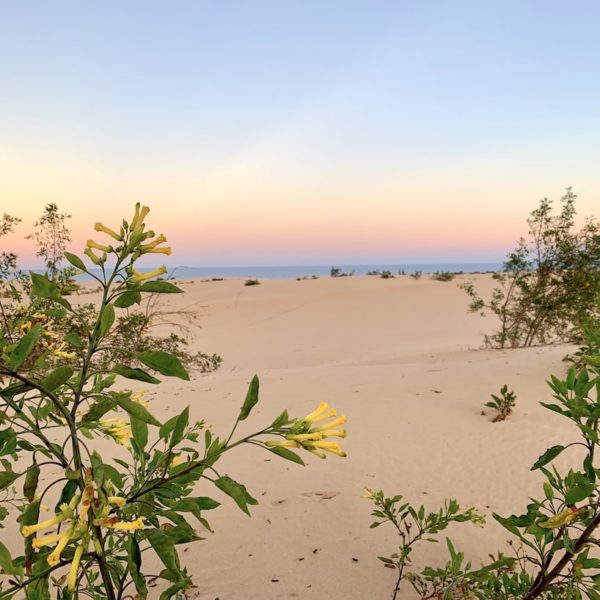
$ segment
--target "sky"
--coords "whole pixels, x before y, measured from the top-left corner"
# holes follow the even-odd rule
[[[17,250],[23,264],[35,266],[33,242],[22,240],[48,201],[72,215],[73,251],[82,250],[96,220],[116,227],[138,201],[150,206],[149,226],[166,235],[174,250],[168,265],[205,266],[499,261],[526,230],[525,218],[543,196],[558,199],[567,186],[574,186],[580,215],[598,214],[600,205],[600,40],[597,34],[600,4],[594,1],[356,1],[352,0],[310,1],[151,1],[0,0],[0,210],[23,218],[17,232],[0,242]]]

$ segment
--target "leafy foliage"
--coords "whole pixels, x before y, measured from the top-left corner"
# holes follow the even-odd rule
[[[499,554],[488,564],[475,570],[448,541],[450,560],[443,568],[426,567],[421,573],[405,573],[407,558],[416,538],[414,532],[432,531],[423,520],[425,511],[417,511],[406,504],[397,507],[401,497],[388,498],[381,492],[371,495],[376,507],[377,516],[393,524],[401,537],[401,550],[384,561],[398,570],[399,574],[394,597],[403,578],[407,578],[422,599],[452,598],[490,600],[531,600],[538,598],[549,600],[598,600],[600,596],[600,561],[595,552],[600,543],[597,532],[600,521],[600,470],[596,464],[597,449],[600,444],[600,356],[590,356],[586,359],[591,367],[579,369],[571,368],[563,380],[553,376],[549,382],[555,401],[541,405],[569,420],[576,426],[580,439],[565,446],[557,445],[548,448],[533,465],[532,470],[539,470],[545,477],[541,498],[532,498],[524,513],[505,517],[495,514],[494,518],[514,537],[510,544],[513,556],[509,557]],[[582,449],[579,467],[562,473],[550,463],[572,447]],[[439,514],[440,520],[447,517],[447,506]],[[408,518],[410,525],[407,535],[405,522]]]
[[[505,383],[500,390],[500,396],[493,394],[491,394],[493,400],[485,404],[485,406],[496,410],[496,414],[492,422],[499,422],[504,420],[511,414],[516,402],[516,396],[514,391],[508,391],[508,387]]]
[[[597,221],[589,218],[579,230],[575,229],[575,194],[568,188],[561,200],[562,207],[558,214],[554,214],[552,201],[544,198],[528,219],[529,237],[520,239],[515,250],[508,255],[501,272],[493,276],[500,285],[494,289],[490,299],[486,301],[476,291],[473,282],[466,283],[463,287],[471,299],[469,309],[473,312],[491,311],[500,320],[500,328],[493,334],[486,336],[486,343],[495,347],[525,347],[559,341],[573,341],[579,339],[579,327],[587,319],[600,316],[596,302],[600,291],[600,231]]]
[[[21,553],[0,543],[0,598],[50,598],[54,586],[56,598],[88,597],[95,600],[149,597],[149,581],[162,580],[161,600],[180,596],[193,582],[180,557],[178,546],[202,539],[200,530],[211,531],[206,512],[218,508],[221,501],[199,493],[199,484],[210,485],[220,499],[229,499],[248,515],[257,501],[242,483],[220,469],[219,460],[232,449],[252,445],[293,462],[304,463],[292,448],[303,449],[324,459],[325,452],[345,456],[338,443],[327,438],[345,436],[345,430],[333,429],[346,419],[325,405],[301,419],[291,419],[285,411],[270,424],[249,435],[234,437],[238,423],[249,418],[258,401],[259,379],[253,378],[235,423],[227,436],[216,436],[203,420],[193,420],[188,407],[161,423],[141,393],[115,386],[119,377],[158,385],[162,377],[190,378],[179,356],[162,348],[144,346],[142,337],[134,352],[138,367],[120,363],[109,341],[120,324],[120,312],[145,295],[179,292],[172,284],[155,279],[166,272],[165,266],[146,273],[135,270],[137,259],[146,254],[170,254],[164,238],[144,229],[148,208],[137,205],[133,219],[114,230],[98,222],[94,228],[112,238],[108,245],[89,240],[85,253],[100,272],[88,269],[82,259],[65,252],[66,260],[98,281],[102,292],[99,306],[82,309],[65,299],[65,290],[48,275],[31,274],[31,302],[15,313],[11,326],[15,339],[0,329],[0,520],[16,516],[24,539]],[[156,555],[164,567],[159,573],[148,576],[148,554]],[[52,516],[41,517],[42,505],[57,498]],[[113,442],[114,452],[99,451],[99,439]],[[115,265],[107,269],[108,255]]]

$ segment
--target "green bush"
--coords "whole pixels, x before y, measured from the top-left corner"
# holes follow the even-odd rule
[[[477,292],[472,281],[462,285],[471,300],[469,307],[471,312],[492,312],[500,321],[500,329],[486,337],[486,344],[495,347],[525,347],[559,341],[579,341],[581,324],[591,317],[598,318],[600,311],[596,303],[600,292],[600,231],[597,220],[588,218],[579,230],[575,228],[575,196],[569,187],[561,200],[562,206],[558,214],[554,215],[552,201],[544,198],[528,219],[529,237],[520,239],[515,250],[509,254],[501,272],[493,275],[499,286],[494,289],[489,300],[484,300]]]
[[[221,470],[219,461],[225,453],[252,445],[288,461],[305,464],[296,450],[303,450],[324,459],[327,453],[346,456],[336,438],[345,438],[344,420],[325,404],[301,419],[289,418],[287,411],[249,435],[235,435],[239,424],[249,418],[259,399],[259,380],[253,376],[232,428],[220,437],[202,420],[196,420],[188,407],[161,423],[141,393],[122,388],[123,379],[147,385],[159,385],[161,376],[189,380],[188,372],[177,355],[163,349],[140,347],[135,352],[136,367],[119,361],[108,340],[119,325],[119,312],[141,302],[146,294],[176,294],[182,291],[173,283],[157,279],[167,271],[164,266],[147,273],[136,270],[138,259],[145,255],[171,254],[164,237],[144,228],[148,208],[137,206],[132,220],[113,230],[97,222],[95,229],[111,238],[106,245],[89,239],[85,253],[98,270],[92,271],[79,256],[63,252],[70,265],[96,279],[102,289],[100,304],[85,316],[65,298],[62,288],[48,276],[31,273],[31,301],[12,316],[10,328],[0,325],[0,520],[17,519],[21,530],[23,550],[15,556],[16,543],[0,542],[0,598],[50,599],[51,588],[60,600],[81,597],[103,600],[149,597],[149,582],[161,581],[161,600],[178,597],[193,585],[190,573],[181,561],[179,546],[200,540],[193,523],[211,532],[206,513],[219,507],[220,501],[200,493],[200,485],[233,502],[246,514],[257,501],[246,487]],[[99,439],[111,441],[122,452],[98,451]],[[154,554],[163,566],[148,576],[148,556]],[[56,495],[57,500],[48,518],[41,516],[42,507]],[[64,323],[78,324],[65,333]],[[106,267],[110,255],[115,266]]]

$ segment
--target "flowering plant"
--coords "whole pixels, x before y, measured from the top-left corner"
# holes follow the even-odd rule
[[[162,423],[151,413],[142,393],[115,387],[119,377],[155,386],[159,375],[189,380],[186,369],[175,355],[159,350],[141,350],[136,357],[140,367],[98,360],[109,349],[103,344],[117,321],[117,311],[140,303],[145,293],[181,293],[176,285],[158,278],[167,271],[164,266],[146,273],[135,266],[142,255],[171,254],[165,237],[145,228],[149,208],[136,205],[132,222],[124,221],[117,230],[96,222],[95,230],[111,238],[108,244],[89,239],[84,253],[96,268],[90,270],[79,256],[64,252],[69,264],[99,282],[102,296],[93,321],[79,316],[78,307],[69,303],[53,280],[31,272],[31,301],[15,313],[19,322],[11,325],[17,336],[0,334],[0,521],[16,511],[24,548],[20,555],[0,541],[0,599],[19,597],[49,599],[53,585],[58,599],[84,594],[95,599],[147,598],[148,588],[143,556],[152,549],[165,567],[155,579],[163,580],[161,600],[170,598],[191,585],[191,576],[181,561],[176,546],[201,539],[189,519],[193,516],[203,529],[211,530],[204,514],[221,504],[211,497],[195,495],[197,484],[208,481],[249,515],[249,506],[258,504],[243,484],[216,469],[219,459],[228,451],[249,443],[298,464],[305,464],[295,449],[303,449],[324,459],[326,452],[345,457],[339,443],[328,438],[345,438],[344,418],[324,404],[302,419],[292,419],[285,410],[271,424],[250,435],[234,438],[238,424],[248,418],[259,397],[259,379],[254,376],[229,436],[217,437],[203,420],[192,421],[189,407]],[[57,333],[54,323],[74,323],[73,331]],[[57,498],[52,515],[42,516],[54,494]],[[98,448],[107,441],[114,443],[114,454]],[[127,461],[119,457],[123,451],[130,453]]]

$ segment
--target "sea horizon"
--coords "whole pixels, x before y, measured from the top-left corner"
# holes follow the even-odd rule
[[[369,271],[389,271],[396,276],[403,271],[406,275],[420,271],[425,274],[430,274],[439,271],[474,273],[499,271],[502,267],[502,262],[480,262],[474,263],[403,263],[381,264],[341,264],[315,265],[246,266],[204,267],[180,266],[169,269],[169,276],[177,278],[215,278],[219,277],[228,278],[251,277],[269,279],[286,279],[308,277],[330,277],[332,267],[340,269],[341,273],[356,275],[367,275]]]

